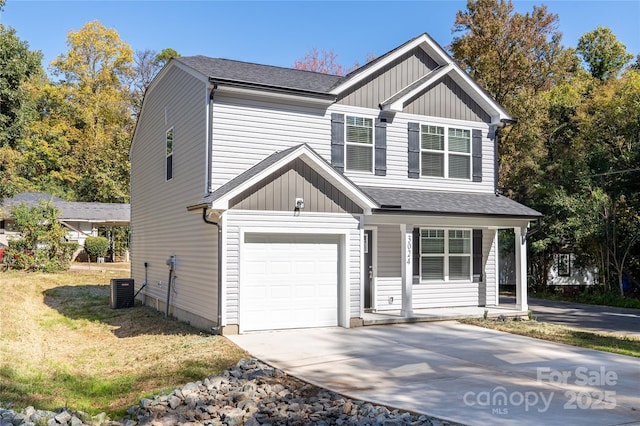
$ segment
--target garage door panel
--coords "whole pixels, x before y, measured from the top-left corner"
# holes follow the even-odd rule
[[[327,326],[338,325],[338,237],[319,235],[280,235],[246,234],[243,250],[240,290],[240,323],[242,331]]]

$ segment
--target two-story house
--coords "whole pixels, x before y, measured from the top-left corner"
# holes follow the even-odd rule
[[[517,241],[517,307],[526,312],[526,233],[530,222],[541,214],[496,193],[496,154],[499,129],[514,120],[458,66],[434,40],[424,33],[347,75],[337,76],[201,56],[173,58],[160,72],[147,91],[131,148],[132,275],[137,287],[149,283],[141,293],[144,302],[202,328],[212,327],[226,333],[302,327],[361,325],[365,311],[399,310],[407,317],[416,309],[436,307],[491,306],[498,305],[497,229],[514,228]]]

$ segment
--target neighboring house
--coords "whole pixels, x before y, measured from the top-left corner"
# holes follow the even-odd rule
[[[80,246],[84,246],[84,242],[87,236],[97,236],[98,228],[103,227],[124,227],[129,226],[130,210],[130,204],[83,202],[70,202],[46,193],[20,193],[11,198],[3,199],[0,208],[0,245],[6,246],[11,238],[18,235],[13,226],[13,221],[11,217],[11,211],[13,207],[24,203],[29,206],[37,206],[41,200],[50,201],[60,212],[57,219],[67,228],[67,240],[78,242]]]
[[[576,257],[574,253],[566,252],[554,254],[554,260],[550,268],[548,276],[548,285],[594,285],[598,283],[599,279],[598,269],[594,267],[590,268],[576,265]]]
[[[409,318],[414,310],[433,307],[494,306],[498,304],[497,229],[515,229],[517,257],[517,307],[526,312],[526,233],[530,221],[540,217],[540,213],[496,194],[496,131],[514,120],[460,68],[435,41],[425,33],[343,77],[201,56],[174,58],[161,70],[146,93],[131,149],[132,276],[138,289],[146,279],[148,285],[141,294],[147,304],[163,309],[197,326],[228,333],[287,328],[361,325],[364,311],[399,311]]]

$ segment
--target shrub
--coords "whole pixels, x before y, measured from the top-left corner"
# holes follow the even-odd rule
[[[62,242],[65,234],[64,229],[57,218],[59,211],[49,202],[43,200],[38,205],[30,206],[23,203],[13,208],[11,214],[17,230],[20,234],[20,238],[10,241],[9,246],[5,251],[4,264],[7,269],[18,269],[30,271],[39,271],[52,272],[67,269],[69,263],[65,255],[65,249]]]
[[[87,237],[84,245],[85,249],[90,256],[95,257],[103,257],[107,255],[108,249],[109,244],[107,238],[99,236],[97,237]]]

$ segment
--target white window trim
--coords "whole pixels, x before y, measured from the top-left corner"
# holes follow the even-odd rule
[[[473,156],[473,131],[472,127],[445,124],[439,123],[420,123],[419,131],[420,157],[420,177],[431,179],[444,179],[457,181],[470,182],[473,178],[473,164],[472,160]],[[444,130],[444,149],[443,151],[422,148],[422,130],[423,126],[427,126],[442,127]],[[444,154],[443,167],[444,176],[430,176],[422,174],[422,152]],[[449,129],[468,130],[469,132],[469,153],[449,151]],[[469,178],[459,178],[449,177],[449,158],[450,154],[464,156],[468,156],[469,162]]]
[[[463,283],[465,284],[473,282],[473,230],[470,228],[454,228],[432,227],[421,227],[419,235],[419,251],[420,255],[419,274],[419,284]],[[468,254],[453,254],[454,257],[468,257],[470,262],[469,275],[468,279],[450,279],[449,274],[449,258],[453,255],[449,253],[449,231],[468,231],[470,234],[470,249]],[[444,253],[440,254],[424,254],[422,251],[422,230],[444,230]],[[423,279],[422,270],[422,257],[440,257],[444,258],[444,280],[429,280]]]
[[[173,154],[175,150],[175,133],[173,126],[166,130],[165,135],[165,182],[173,179],[175,169],[173,159],[174,161]],[[171,132],[172,142],[171,153],[167,153],[167,144],[169,132]],[[172,160],[171,162],[172,166],[171,172],[171,176],[172,177],[168,178],[168,161],[167,161],[170,156]]]
[[[354,114],[345,114],[344,125],[344,168],[345,172],[353,173],[358,174],[364,174],[369,175],[374,174],[375,170],[375,140],[376,122],[374,117],[366,115]],[[364,144],[358,143],[348,142],[347,134],[349,126],[347,122],[349,117],[368,119],[372,120],[372,138],[370,146],[371,150],[371,171],[355,170],[348,169],[348,163],[347,146],[365,146]]]

